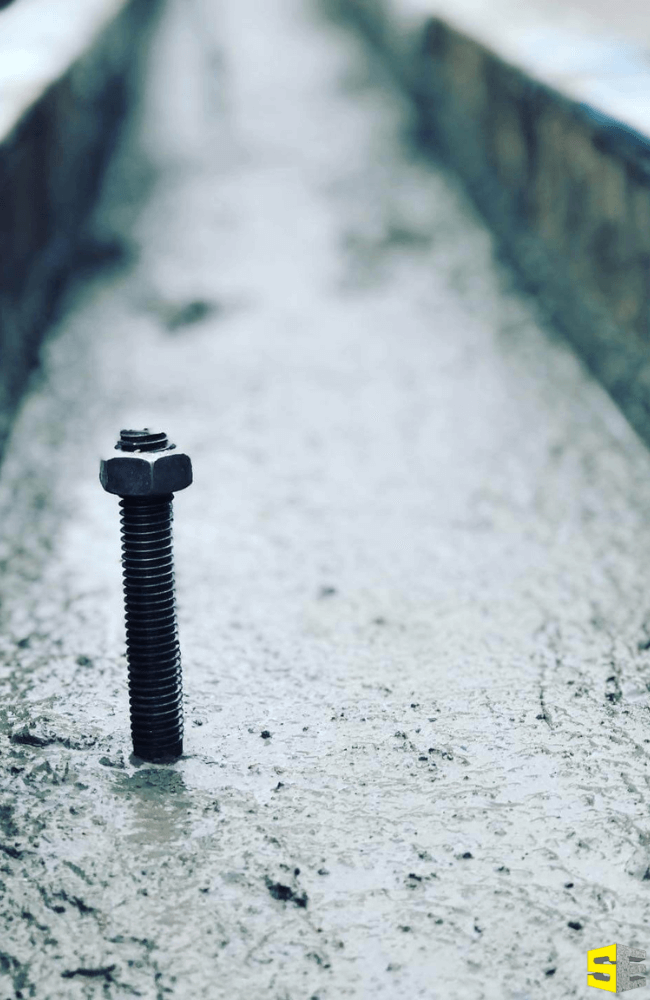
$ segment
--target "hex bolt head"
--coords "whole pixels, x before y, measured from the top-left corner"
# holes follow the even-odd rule
[[[192,468],[189,456],[177,452],[165,434],[145,430],[122,430],[113,455],[100,461],[100,482],[107,492],[120,496],[123,570],[131,724],[134,755],[149,761],[171,760],[181,756],[183,747],[182,678],[175,609],[171,524],[173,519],[171,494],[192,484]]]
[[[190,458],[185,454],[169,450],[159,452],[139,453],[124,453],[102,460],[100,466],[100,481],[107,492],[121,496],[153,496],[177,492],[186,488],[192,483],[192,468]]]

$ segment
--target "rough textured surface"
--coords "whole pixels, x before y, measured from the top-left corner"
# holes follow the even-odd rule
[[[19,398],[37,355],[40,341],[53,315],[63,287],[75,270],[92,267],[97,260],[118,253],[118,246],[96,244],[84,239],[86,222],[94,205],[106,163],[113,151],[117,129],[138,81],[139,53],[145,45],[147,26],[158,5],[158,0],[90,0],[81,4],[66,0],[23,0],[0,14],[0,360],[0,454]]]
[[[298,1],[170,7],[155,49],[145,138],[160,179],[132,234],[142,253],[135,270],[91,283],[68,306],[15,427],[0,479],[1,633],[1,995],[44,998],[186,998],[519,1000],[586,995],[586,950],[613,942],[646,949],[650,913],[649,728],[650,620],[650,458],[621,415],[563,342],[541,328],[532,309],[494,260],[490,236],[453,180],[421,163],[402,141],[408,110],[355,39]],[[165,429],[192,457],[196,484],[175,499],[175,550],[186,697],[186,756],[174,767],[145,766],[130,757],[116,501],[97,482],[99,456],[122,426]],[[107,190],[102,232],[131,220],[132,210],[116,198],[136,168],[127,151]]]
[[[466,0],[457,6],[445,0],[340,0],[339,6],[353,13],[382,47],[417,100],[427,141],[457,169],[529,288],[535,292],[646,441],[650,442],[650,361],[648,352],[650,303],[650,120],[648,114],[650,83],[647,54],[643,49],[605,33],[601,25],[584,24],[570,8],[561,16],[543,3],[521,6],[502,0],[493,8]]]

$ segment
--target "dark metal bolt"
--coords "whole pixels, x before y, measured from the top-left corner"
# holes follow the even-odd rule
[[[173,492],[188,487],[193,480],[189,456],[177,453],[164,434],[141,430],[123,430],[115,448],[117,454],[101,462],[100,480],[105,490],[120,496],[123,570],[131,724],[134,754],[150,762],[180,757],[183,747],[182,678],[175,609],[171,522]]]

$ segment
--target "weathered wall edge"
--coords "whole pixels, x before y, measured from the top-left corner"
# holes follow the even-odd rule
[[[137,90],[140,69],[139,56],[160,0],[129,0],[121,5],[109,4],[107,21],[88,38],[87,47],[46,86],[40,86],[38,99],[22,111],[17,122],[0,141],[0,456],[29,373],[37,362],[39,346],[66,285],[75,273],[80,248],[120,126]],[[73,18],[68,29],[74,34]]]
[[[527,288],[535,293],[554,323],[564,332],[622,409],[633,427],[650,445],[650,138],[601,108],[570,97],[527,72],[441,17],[422,17],[407,39],[390,4],[375,0],[341,0],[340,9],[352,15],[387,55],[417,103],[424,142],[437,152],[460,174]]]

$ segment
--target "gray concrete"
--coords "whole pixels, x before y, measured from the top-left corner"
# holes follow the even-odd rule
[[[409,112],[354,38],[298,0],[236,3],[193,5],[193,23],[171,6],[155,50],[142,140],[160,169],[157,187],[131,229],[142,256],[134,270],[96,280],[70,302],[15,426],[0,480],[2,880],[1,996],[196,998],[517,1000],[586,995],[586,950],[612,942],[647,949],[650,906],[648,793],[650,601],[650,461],[645,448],[562,340],[541,329],[533,309],[494,261],[490,236],[453,180],[417,161],[400,140]],[[175,499],[179,615],[186,685],[187,755],[172,768],[143,764],[130,758],[121,604],[117,500],[101,491],[98,456],[122,426],[144,423],[164,429],[193,456],[196,484]],[[127,149],[108,186],[100,230],[125,230],[134,213],[121,198],[137,165]]]

